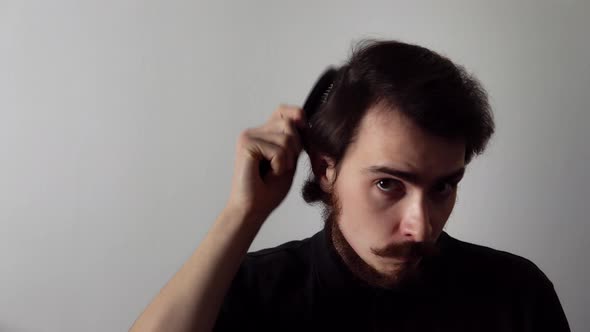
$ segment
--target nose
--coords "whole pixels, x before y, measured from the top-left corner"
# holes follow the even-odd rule
[[[408,197],[404,209],[400,225],[400,231],[405,241],[412,242],[424,242],[428,240],[432,230],[428,200],[422,195],[417,194],[412,197]]]

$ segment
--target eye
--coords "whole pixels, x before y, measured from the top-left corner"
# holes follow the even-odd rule
[[[384,192],[389,193],[397,190],[402,188],[402,183],[399,181],[394,179],[388,178],[386,179],[382,179],[378,180],[376,184],[379,189]]]

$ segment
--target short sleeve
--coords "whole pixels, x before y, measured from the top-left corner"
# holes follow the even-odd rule
[[[215,332],[238,331],[249,331],[255,328],[253,321],[256,306],[254,286],[252,280],[252,273],[245,263],[242,263],[227,292],[219,312],[213,331]]]
[[[565,314],[553,284],[543,271],[536,265],[528,260],[527,269],[524,274],[528,276],[526,285],[522,285],[525,292],[523,295],[525,299],[525,331],[531,331],[570,332],[570,328]]]
[[[543,275],[545,277],[542,284],[537,291],[536,301],[534,305],[533,331],[543,331],[566,332],[570,332],[570,328],[566,316],[552,282]]]

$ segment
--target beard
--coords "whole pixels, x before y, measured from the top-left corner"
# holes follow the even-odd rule
[[[389,289],[400,288],[420,280],[423,276],[423,258],[428,258],[433,257],[439,254],[439,249],[435,244],[427,242],[417,242],[395,243],[382,248],[371,248],[371,252],[375,255],[388,258],[401,258],[405,261],[396,265],[395,269],[387,273],[383,273],[367,263],[358,255],[344,236],[341,230],[339,223],[342,208],[336,193],[330,195],[330,204],[325,207],[323,215],[328,242],[336,251],[345,265],[355,277],[372,286]]]

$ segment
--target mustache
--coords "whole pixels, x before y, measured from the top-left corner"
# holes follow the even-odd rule
[[[438,255],[440,252],[440,248],[433,242],[406,242],[404,243],[393,243],[385,247],[381,248],[371,248],[371,250],[375,255],[383,257],[392,258],[405,258],[414,259],[422,257],[430,257]]]

